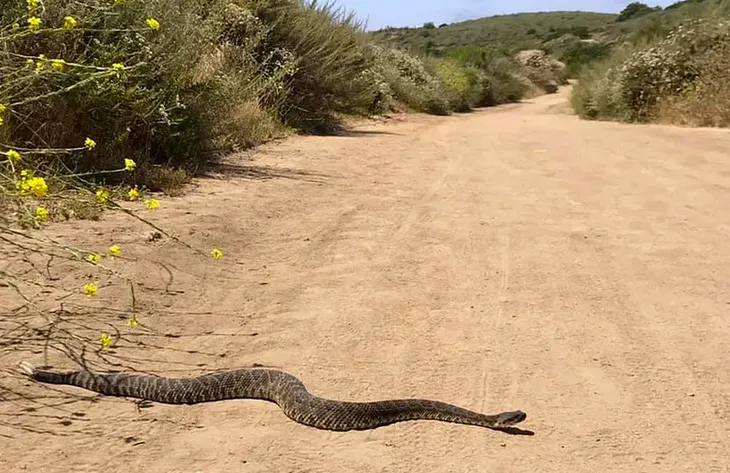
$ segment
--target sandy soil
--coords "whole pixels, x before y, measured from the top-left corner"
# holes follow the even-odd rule
[[[163,374],[186,375],[259,363],[293,372],[316,394],[338,399],[372,400],[396,397],[432,397],[484,412],[524,409],[532,436],[513,436],[480,428],[426,421],[404,423],[365,432],[332,433],[301,426],[287,419],[273,403],[245,400],[190,406],[157,405],[139,410],[131,400],[95,397],[78,388],[41,386],[23,379],[12,370],[20,359],[65,369],[74,366],[53,350],[46,361],[40,344],[16,337],[18,327],[5,320],[0,357],[0,471],[67,472],[485,472],[730,471],[730,132],[586,122],[565,113],[565,92],[519,104],[448,118],[418,116],[387,124],[367,124],[346,137],[296,137],[233,160],[220,175],[198,180],[194,190],[144,215],[205,251],[219,246],[226,254],[219,262],[180,247],[167,238],[149,242],[147,228],[121,214],[109,214],[100,222],[63,223],[47,230],[52,236],[100,250],[117,242],[127,257],[108,264],[138,281],[135,292],[141,328],[124,327],[130,306],[128,286],[98,273],[53,266],[58,286],[80,287],[92,276],[103,285],[97,298],[67,297],[56,322],[95,334],[106,326],[120,329],[107,358],[118,365]],[[8,287],[0,287],[2,305],[16,304]]]

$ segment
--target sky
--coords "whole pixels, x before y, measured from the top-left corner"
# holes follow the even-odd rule
[[[336,4],[347,10],[356,12],[359,18],[367,22],[367,30],[374,30],[389,26],[419,26],[428,21],[436,24],[456,22],[488,16],[522,12],[553,11],[587,11],[617,13],[634,0],[511,0],[504,1],[484,0],[335,0]],[[658,5],[663,7],[676,2],[676,0],[646,0],[642,2],[652,6]]]

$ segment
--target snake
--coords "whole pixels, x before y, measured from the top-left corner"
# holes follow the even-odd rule
[[[287,372],[265,368],[248,368],[215,372],[191,378],[173,378],[135,372],[120,372],[102,373],[85,370],[58,372],[37,369],[29,362],[21,362],[19,366],[21,373],[40,383],[75,386],[104,395],[133,398],[166,404],[193,404],[234,399],[254,399],[270,401],[278,405],[286,416],[297,423],[323,430],[337,431],[368,430],[404,421],[417,420],[431,420],[476,426],[497,430],[507,430],[526,419],[526,413],[520,410],[502,412],[495,414],[483,414],[440,401],[421,399],[398,399],[368,402],[349,402],[326,399],[311,394],[300,379]]]

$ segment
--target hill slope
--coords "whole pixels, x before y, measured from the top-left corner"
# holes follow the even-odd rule
[[[619,15],[602,13],[575,11],[524,13],[494,16],[436,27],[431,25],[415,28],[387,28],[371,33],[376,38],[397,46],[421,52],[437,52],[463,46],[498,48],[511,52],[528,49],[555,49],[557,39],[567,34],[574,38],[596,40],[602,43],[612,43],[616,41],[627,40],[634,42],[641,39],[652,39],[665,36],[669,30],[687,18],[725,16],[730,12],[730,0],[682,0],[664,8],[654,7],[654,11],[620,22]],[[558,43],[557,48],[562,49]]]
[[[436,27],[404,28],[388,28],[371,33],[377,38],[405,48],[418,50],[435,49],[444,49],[462,46],[493,47],[503,48],[512,51],[538,48],[545,42],[569,33],[582,38],[587,38],[599,35],[615,24],[616,14],[611,14],[584,12],[541,12],[537,13],[524,13],[496,16]]]

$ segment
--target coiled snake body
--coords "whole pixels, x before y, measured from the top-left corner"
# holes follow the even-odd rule
[[[276,403],[289,418],[301,424],[325,430],[342,431],[371,429],[407,420],[433,420],[479,426],[502,430],[526,420],[526,414],[519,410],[489,415],[475,412],[439,401],[416,399],[405,399],[368,402],[345,402],[321,398],[310,394],[302,382],[291,374],[277,370],[256,368],[220,372],[192,378],[170,378],[134,373],[112,373],[104,374],[87,371],[55,372],[36,369],[24,361],[20,366],[22,372],[30,378],[43,383],[70,385],[107,395],[129,397],[168,404],[191,404],[240,398],[267,400]]]

